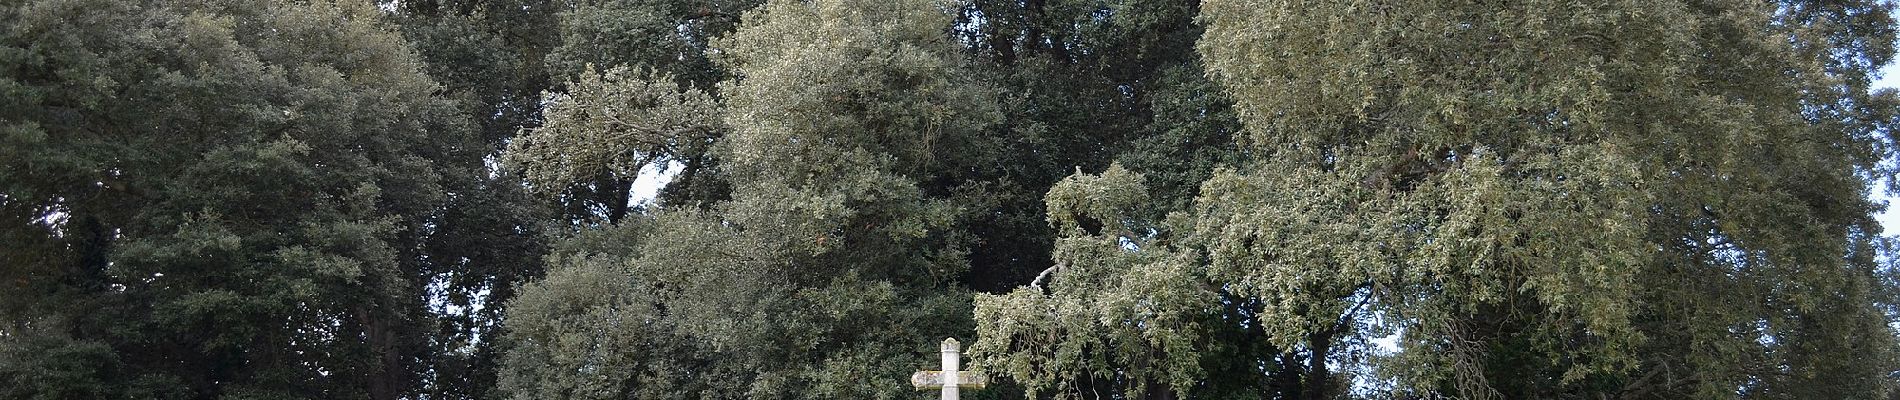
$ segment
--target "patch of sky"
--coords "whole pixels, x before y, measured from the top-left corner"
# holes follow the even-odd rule
[[[1882,235],[1892,235],[1896,227],[1900,227],[1900,214],[1892,206],[1895,194],[1886,188],[1890,185],[1883,179],[1878,179],[1873,182],[1869,192],[1871,198],[1878,203],[1888,205],[1885,209],[1876,216],[1883,230]],[[1885,89],[1900,89],[1900,78],[1896,78],[1895,74],[1900,74],[1900,69],[1894,64],[1889,64],[1879,71],[1878,78],[1873,84],[1874,90]],[[1900,162],[1900,160],[1885,160],[1884,163],[1893,163]]]
[[[629,198],[630,205],[638,207],[652,204],[657,196],[659,190],[671,182],[679,172],[684,169],[684,164],[676,161],[651,164],[642,168],[636,177]]]
[[[1884,208],[1875,216],[1882,230],[1879,234],[1883,236],[1894,236],[1895,229],[1900,227],[1900,211],[1896,211],[1894,205],[1896,197],[1894,191],[1889,189],[1892,185],[1884,179],[1878,177],[1870,182],[1870,187],[1868,191],[1870,199]],[[1900,74],[1900,65],[1890,64],[1878,71],[1877,78],[1872,85],[1872,90],[1891,89],[1900,89],[1900,78],[1896,78],[1896,74]],[[1893,316],[1889,316],[1889,326],[1892,331],[1900,333],[1900,320],[1896,320]],[[1882,160],[1882,164],[1893,165],[1900,160]],[[1886,268],[1892,268],[1888,262],[1883,262]]]

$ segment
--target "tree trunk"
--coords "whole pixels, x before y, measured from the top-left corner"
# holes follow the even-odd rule
[[[1031,51],[1044,47],[1044,35],[1041,26],[1043,19],[1044,0],[1026,0],[1023,5],[1024,9],[1024,45],[1027,51]]]
[[[366,340],[375,359],[374,363],[375,367],[366,379],[369,398],[373,400],[396,400],[402,392],[403,383],[408,374],[403,373],[399,343],[395,330],[391,325],[390,318],[380,318],[374,314],[375,310],[367,305],[359,305],[355,311],[360,319]]]
[[[624,180],[618,179],[612,181],[607,197],[603,200],[609,208],[608,223],[615,223],[623,220],[630,213],[632,189],[637,177],[630,177]]]
[[[1330,399],[1331,377],[1326,361],[1334,334],[1333,330],[1320,331],[1309,336],[1309,354],[1305,381],[1302,386],[1302,398],[1309,400],[1319,400]]]

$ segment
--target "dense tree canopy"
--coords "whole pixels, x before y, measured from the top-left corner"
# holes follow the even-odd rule
[[[0,186],[7,221],[5,327],[0,329],[0,396],[17,398],[395,398],[409,392],[422,370],[428,332],[419,276],[431,227],[458,181],[476,175],[456,160],[477,160],[480,146],[398,35],[379,21],[383,14],[369,4],[330,2],[8,1],[4,24],[5,140]]]
[[[708,95],[693,87],[674,87],[671,79],[639,79],[621,67],[574,83],[572,95],[555,98],[548,124],[531,133],[511,157],[553,185],[587,174],[560,173],[574,166],[646,161],[656,157],[678,157],[669,144],[702,140],[704,133],[730,128],[715,151],[732,183],[731,197],[704,210],[685,208],[655,213],[649,227],[603,232],[618,243],[607,249],[580,248],[556,261],[548,279],[524,293],[509,323],[516,329],[501,385],[516,398],[688,397],[718,393],[767,398],[896,398],[910,391],[901,379],[941,337],[968,331],[969,292],[952,285],[965,267],[969,238],[953,228],[972,211],[957,199],[983,196],[980,185],[921,188],[921,182],[954,181],[958,171],[981,160],[982,151],[942,151],[979,148],[980,132],[995,115],[983,86],[968,78],[942,30],[950,18],[927,2],[773,2],[747,13],[746,23],[721,43],[725,62],[742,78],[722,84],[723,113],[709,106]]]
[[[1574,3],[1262,2],[1209,1],[1201,11],[1209,30],[1198,45],[1211,75],[1227,90],[1246,129],[1236,140],[1252,160],[1223,168],[1203,183],[1192,206],[1163,220],[1143,216],[1142,179],[1120,169],[1069,178],[1048,193],[1051,221],[1062,231],[1050,284],[978,300],[977,322],[994,367],[1060,398],[1103,386],[1132,395],[1227,396],[1221,382],[1256,381],[1253,391],[1280,397],[1325,398],[1354,395],[1421,396],[1432,393],[1469,398],[1881,398],[1893,391],[1892,270],[1882,266],[1866,179],[1883,174],[1895,102],[1891,91],[1869,96],[1865,68],[1890,59],[1893,33],[1861,27],[1891,25],[1885,6],[1872,3],[1647,2],[1598,5]],[[1368,340],[1400,332],[1396,354],[1373,352]]]
[[[1896,51],[1892,4],[1880,0],[1439,2],[1392,0],[0,0],[0,399],[134,398],[139,399],[907,399],[935,397],[908,386],[911,371],[932,368],[943,337],[973,342],[968,361],[998,380],[977,399],[1675,398],[1900,399],[1900,250],[1874,219],[1894,185],[1900,96],[1871,86]]]

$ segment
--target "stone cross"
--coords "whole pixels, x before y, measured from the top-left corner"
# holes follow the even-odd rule
[[[947,338],[940,347],[942,358],[941,371],[920,371],[913,374],[911,381],[914,386],[922,390],[941,389],[941,400],[959,400],[959,388],[983,389],[987,384],[988,380],[987,376],[978,373],[959,371],[960,354],[960,343],[953,338]]]

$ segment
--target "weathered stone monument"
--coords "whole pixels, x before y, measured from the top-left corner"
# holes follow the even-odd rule
[[[919,371],[913,374],[911,381],[914,386],[921,390],[941,389],[941,400],[959,400],[959,388],[981,389],[988,385],[988,377],[979,373],[959,371],[960,355],[960,344],[955,338],[948,338],[940,345],[941,357],[941,371]]]

